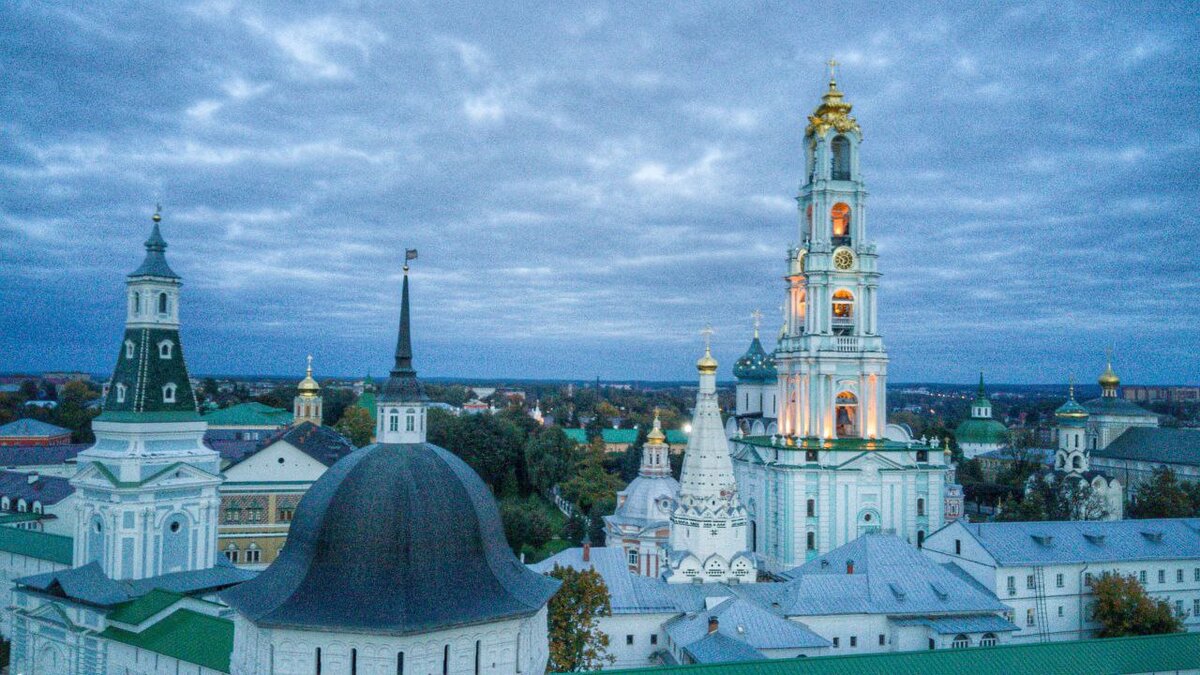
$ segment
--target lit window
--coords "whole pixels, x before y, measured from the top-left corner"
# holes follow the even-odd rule
[[[831,210],[832,235],[835,239],[849,236],[850,232],[850,207],[844,203],[836,203]]]

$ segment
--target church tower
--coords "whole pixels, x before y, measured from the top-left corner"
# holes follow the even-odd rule
[[[221,482],[219,454],[204,445],[203,438],[207,425],[198,413],[180,341],[179,307],[181,280],[164,258],[167,245],[160,232],[161,216],[156,212],[142,265],[127,278],[127,325],[101,415],[92,422],[97,442],[78,456],[79,471],[71,480],[77,495],[74,567],[97,562],[108,577],[119,580],[140,579],[161,574],[210,568],[216,560],[218,487]]]
[[[404,267],[401,312],[394,367],[377,397],[377,412],[376,443],[399,444],[422,443],[426,442],[426,412],[428,399],[412,365],[413,360],[410,329],[409,290],[408,265],[406,260]],[[408,254],[415,257],[415,250]]]
[[[678,501],[671,515],[671,524],[668,581],[674,583],[736,582],[749,583],[756,581],[756,564],[752,554],[747,551],[747,513],[739,497],[727,440],[722,425],[715,380],[718,365],[707,345],[705,354],[697,363],[699,386],[691,433],[682,466]]]
[[[804,142],[806,177],[797,199],[800,211],[799,246],[789,251],[788,296],[785,329],[775,355],[778,378],[781,433],[788,437],[882,439],[886,423],[886,385],[888,360],[877,325],[878,269],[876,247],[867,237],[866,200],[868,195],[858,159],[862,133],[833,77],[832,62],[828,89],[808,123]]]
[[[310,422],[318,426],[322,425],[323,415],[323,399],[320,393],[320,386],[312,376],[312,357],[310,354],[307,358],[307,369],[306,376],[298,385],[298,394],[294,400],[293,424],[298,425],[305,422]]]
[[[1058,445],[1055,456],[1055,468],[1070,474],[1080,474],[1090,469],[1090,456],[1086,441],[1086,430],[1089,414],[1087,410],[1075,400],[1073,382],[1070,387],[1068,401],[1058,408],[1055,413],[1057,425]]]

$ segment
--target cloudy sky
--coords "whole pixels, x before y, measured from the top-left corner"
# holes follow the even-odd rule
[[[404,247],[421,250],[412,275],[417,366],[424,375],[672,379],[693,377],[702,325],[711,322],[724,372],[750,339],[752,310],[763,309],[769,336],[778,330],[785,248],[799,237],[796,209],[804,119],[820,99],[831,54],[843,63],[838,78],[864,130],[862,164],[870,192],[870,227],[882,259],[881,320],[895,381],[969,381],[980,368],[995,382],[1059,382],[1098,375],[1110,344],[1125,382],[1197,381],[1200,159],[1200,24],[1190,3],[994,3],[884,11],[885,3],[640,4],[445,7],[444,3],[5,3],[0,15],[0,370],[111,369],[123,320],[123,279],[139,263],[155,202],[162,202],[169,261],[185,279],[185,339],[190,369],[202,373],[299,373],[311,352],[319,374],[383,374],[390,365]]]

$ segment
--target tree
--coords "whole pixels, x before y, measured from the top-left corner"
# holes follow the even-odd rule
[[[1151,598],[1135,577],[1107,573],[1093,584],[1093,592],[1096,597],[1094,608],[1094,617],[1102,626],[1097,635],[1101,638],[1158,634],[1179,632],[1183,629],[1180,620],[1173,612],[1168,602]]]
[[[604,517],[612,514],[615,509],[615,500],[609,501],[598,501],[593,504],[588,515],[588,528],[587,533],[588,539],[593,546],[603,546],[606,538],[606,533]]]
[[[538,492],[545,493],[561,482],[572,476],[579,461],[580,453],[575,442],[567,436],[559,426],[547,428],[537,435],[530,437],[525,446],[524,456],[531,485]]]
[[[577,511],[573,511],[564,524],[559,536],[573,546],[580,546],[587,535],[587,528],[584,519]]]
[[[368,410],[357,406],[350,406],[345,409],[341,417],[334,427],[345,436],[357,447],[363,447],[371,442],[371,437],[374,432],[375,424]]]
[[[1002,506],[995,519],[1006,522],[1083,520],[1101,520],[1108,514],[1108,508],[1104,498],[1091,487],[1086,481],[1070,477],[1059,477],[1056,473],[1033,477],[1028,481],[1026,491],[1022,498],[1010,497]]]
[[[547,544],[553,536],[551,524],[540,501],[535,496],[527,500],[506,500],[500,504],[501,517],[506,537],[515,554],[519,556],[523,548],[527,545],[534,549],[539,549]]]
[[[607,653],[610,637],[599,629],[599,617],[611,615],[610,594],[602,578],[595,570],[589,569],[581,571],[556,565],[548,575],[561,581],[562,585],[549,602],[548,613],[549,635],[549,655],[548,672],[567,672],[600,670],[604,665],[615,662],[615,657]]]
[[[1186,485],[1178,481],[1173,470],[1168,467],[1162,466],[1155,469],[1150,480],[1137,489],[1136,498],[1130,505],[1129,517],[1137,519],[1152,518],[1166,518],[1189,517],[1197,514],[1196,506]]]
[[[602,444],[594,443],[588,448],[575,476],[560,485],[563,496],[585,512],[589,512],[595,503],[615,499],[615,493],[626,486],[618,477],[607,472],[604,467],[605,454]]]
[[[59,399],[59,404],[49,414],[50,421],[55,424],[70,429],[72,433],[72,441],[78,443],[88,443],[94,441],[94,436],[91,430],[91,419],[98,414],[100,410],[91,410],[86,407],[87,402],[94,397],[93,392],[82,381],[72,381],[65,384]]]

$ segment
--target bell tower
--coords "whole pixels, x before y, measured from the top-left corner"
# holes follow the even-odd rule
[[[782,434],[791,437],[882,439],[886,422],[886,384],[888,360],[877,325],[878,272],[876,246],[867,237],[866,201],[868,194],[860,167],[861,130],[834,78],[836,62],[831,60],[828,88],[815,112],[809,116],[804,142],[806,174],[797,199],[800,211],[799,244],[789,251],[787,280],[787,321],[776,353]]]

